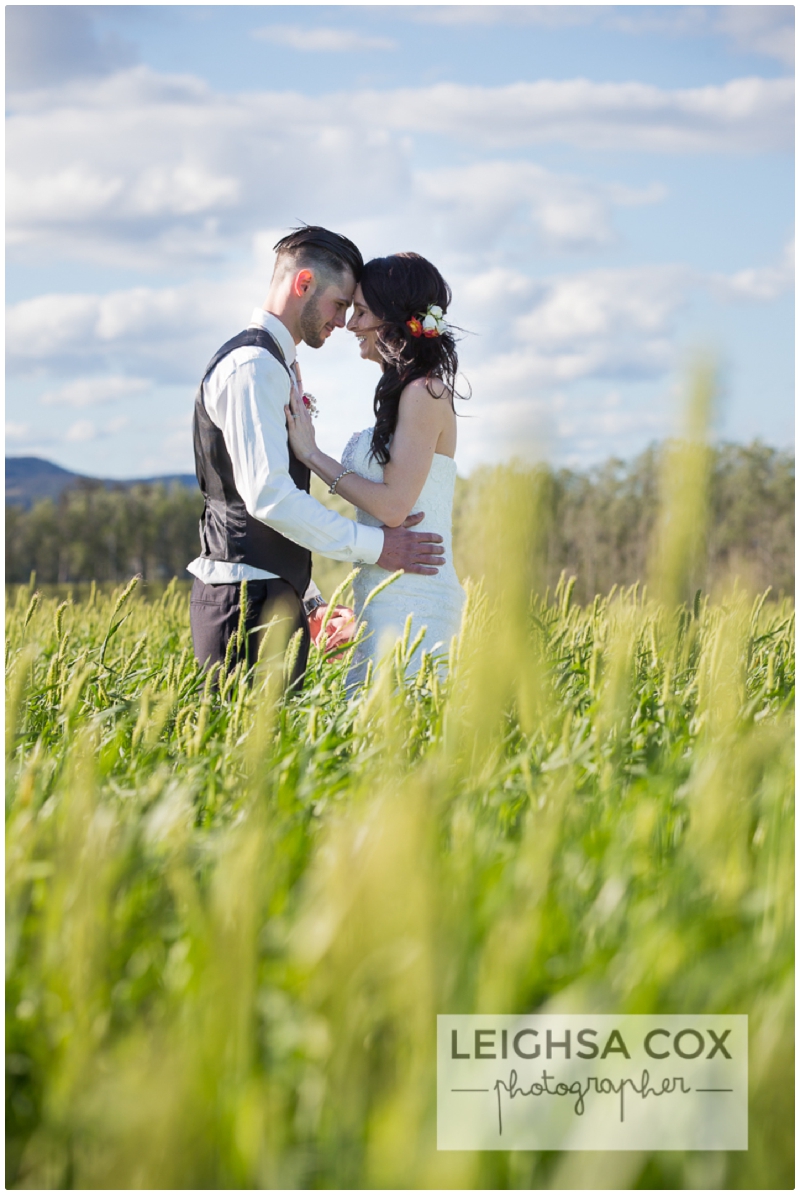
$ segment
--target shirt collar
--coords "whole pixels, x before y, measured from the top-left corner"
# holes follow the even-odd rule
[[[278,317],[262,308],[255,308],[249,326],[255,326],[263,328],[271,334],[277,342],[284,355],[287,365],[291,366],[296,358],[296,347],[292,335]]]

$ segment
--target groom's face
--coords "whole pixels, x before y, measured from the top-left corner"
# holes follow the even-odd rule
[[[339,277],[321,276],[318,280],[317,288],[310,294],[303,308],[300,318],[300,330],[302,339],[309,347],[318,348],[324,344],[335,328],[345,326],[347,311],[352,301],[356,281],[350,271],[346,271]]]

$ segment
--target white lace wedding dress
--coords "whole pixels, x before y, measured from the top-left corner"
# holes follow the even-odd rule
[[[410,644],[424,626],[427,630],[406,671],[406,677],[414,676],[419,668],[422,650],[446,659],[452,638],[459,631],[464,595],[452,562],[452,508],[457,468],[454,459],[435,453],[428,476],[412,512],[425,511],[425,517],[413,530],[429,530],[442,536],[446,563],[435,576],[405,573],[369,602],[364,619],[369,635],[356,650],[348,677],[348,686],[364,682],[369,658],[378,662],[386,650],[403,634],[407,616],[413,614]],[[384,468],[370,454],[372,427],[352,435],[343,453],[342,465],[369,480],[381,482]],[[392,574],[375,565],[363,565],[354,583],[355,611],[359,619],[369,593]],[[357,508],[357,522],[380,527],[380,520]]]

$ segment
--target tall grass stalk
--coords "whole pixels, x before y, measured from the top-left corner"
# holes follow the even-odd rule
[[[646,592],[634,586],[578,607],[568,577],[543,597],[536,564],[548,497],[512,468],[488,482],[475,530],[467,614],[446,681],[429,660],[420,678],[401,684],[389,668],[353,697],[345,689],[349,657],[312,650],[304,689],[285,696],[276,628],[266,634],[257,663],[215,688],[192,659],[186,600],[172,587],[154,602],[138,589],[60,606],[23,588],[8,605],[7,802],[9,1187],[343,1187],[779,1187],[791,1182],[791,1093],[793,607],[737,591],[712,602],[686,590],[686,534],[677,532]],[[745,1154],[437,1153],[435,1035],[438,1013],[537,1011],[749,1014],[751,1027],[750,1147]],[[663,527],[682,527],[683,507]]]

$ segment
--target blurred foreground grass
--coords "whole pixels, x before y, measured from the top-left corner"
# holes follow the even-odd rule
[[[284,701],[279,696],[279,663],[263,661],[251,687],[237,673],[221,696],[211,693],[191,654],[186,593],[173,586],[155,600],[93,591],[75,603],[40,598],[22,586],[7,607],[7,767],[8,1187],[770,1188],[792,1186],[792,860],[793,607],[735,590],[713,603],[686,590],[702,521],[703,457],[694,446],[672,462],[673,510],[654,549],[651,594],[637,586],[578,608],[569,581],[538,598],[536,502],[521,506],[513,469],[487,479],[472,543],[475,562],[464,631],[446,683],[428,666],[414,683],[398,684],[403,648],[372,688],[346,700],[343,662],[313,653],[305,689]],[[750,1018],[750,1139],[747,1153],[436,1153],[435,1015],[460,1012],[519,1013],[544,1009],[588,1013],[747,1013]]]

